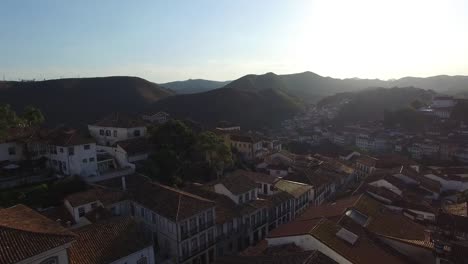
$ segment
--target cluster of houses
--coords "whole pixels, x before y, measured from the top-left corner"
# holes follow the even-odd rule
[[[24,184],[44,181],[50,178],[63,177],[74,175],[78,176],[89,182],[93,182],[124,175],[132,174],[140,163],[148,158],[150,146],[147,136],[147,126],[154,123],[159,124],[165,123],[168,119],[168,115],[162,112],[151,115],[147,115],[140,119],[136,119],[130,116],[121,114],[113,114],[93,124],[89,124],[87,133],[74,129],[61,127],[50,130],[43,130],[15,129],[8,131],[8,135],[0,144],[0,160],[2,177],[0,177],[0,189],[12,187]]]
[[[387,263],[467,263],[468,218],[466,202],[462,198],[468,187],[468,167],[424,166],[406,156],[394,154],[372,156],[355,151],[334,155],[314,154],[296,154],[283,149],[281,141],[265,137],[256,133],[246,133],[237,126],[216,128],[214,132],[220,136],[243,161],[244,167],[226,171],[214,181],[203,183],[185,183],[182,188],[166,186],[136,172],[142,161],[148,157],[151,146],[147,136],[147,122],[163,123],[167,121],[167,114],[146,115],[141,121],[121,115],[113,115],[88,126],[89,137],[82,136],[77,130],[62,129],[31,134],[18,134],[0,145],[7,150],[8,158],[3,158],[3,169],[12,173],[4,188],[42,180],[40,174],[44,169],[62,177],[77,175],[89,183],[86,190],[70,194],[61,201],[59,206],[48,208],[31,208],[21,205],[0,209],[0,263],[68,264],[115,263],[123,264],[182,263],[348,263],[363,264],[379,262]],[[38,176],[29,178],[17,173],[27,165],[33,168],[23,173]]]

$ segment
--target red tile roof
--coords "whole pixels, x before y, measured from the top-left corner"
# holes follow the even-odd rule
[[[257,188],[258,187],[256,182],[252,180],[249,176],[250,172],[243,170],[237,170],[235,171],[230,173],[223,177],[219,182],[220,183],[224,185],[229,191],[235,195],[242,194],[250,191]]]
[[[344,214],[347,209],[352,207],[359,200],[360,196],[356,195],[357,196],[352,196],[347,198],[341,199],[335,202],[331,203],[324,204],[314,207],[309,207],[296,219],[301,220],[307,220],[323,218],[324,217],[328,219],[333,219],[340,218]]]
[[[152,240],[148,233],[131,218],[115,218],[104,222],[92,224],[75,230],[78,237],[76,242],[74,242],[69,250],[70,264],[104,264],[111,263],[122,258],[139,251],[147,247],[152,245]]]
[[[5,209],[0,209],[0,263],[5,264],[16,263],[42,253],[60,246],[66,245],[75,239],[75,235],[55,222],[27,207],[23,205],[18,205]]]
[[[148,182],[137,187],[131,191],[132,199],[150,209],[173,221],[178,221],[186,219],[203,211],[215,207],[215,202],[207,199],[184,191],[160,184],[152,182]]]
[[[283,237],[292,236],[296,236],[309,234],[314,227],[323,219],[321,218],[315,218],[317,219],[301,220],[303,221],[299,220],[294,221],[281,225],[275,229],[271,231],[268,235],[268,238]]]
[[[105,188],[96,187],[91,189],[69,195],[65,199],[74,207],[80,206],[82,205],[97,201],[101,201],[105,206],[111,204],[124,200],[126,198],[126,194],[122,191],[109,189]]]

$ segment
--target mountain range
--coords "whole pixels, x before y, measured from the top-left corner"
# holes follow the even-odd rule
[[[311,72],[304,72],[295,74],[281,75],[270,73],[259,75],[250,74],[228,83],[220,88],[214,88],[225,83],[202,80],[191,80],[159,85],[137,77],[128,77],[122,76],[112,77],[64,79],[30,82],[20,82],[8,81],[0,82],[0,102],[10,104],[14,110],[20,111],[27,105],[36,106],[44,112],[48,124],[53,125],[64,123],[72,125],[82,125],[96,120],[114,112],[134,113],[151,112],[163,110],[176,117],[189,118],[212,126],[221,120],[254,128],[274,125],[302,110],[305,104],[317,102],[326,97],[345,92],[355,92],[371,87],[403,87],[412,86],[449,94],[460,94],[468,92],[468,76],[437,76],[426,78],[408,77],[396,80],[384,81],[376,79],[338,79],[321,76]],[[209,90],[204,92],[190,93],[198,90]],[[377,93],[385,97],[385,93]]]
[[[220,88],[228,84],[231,81],[215,81],[200,79],[190,79],[183,81],[177,81],[159,84],[161,86],[169,89],[173,91],[178,94],[187,94],[203,92],[215,89]]]

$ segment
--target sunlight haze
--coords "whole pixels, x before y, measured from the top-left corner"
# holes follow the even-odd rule
[[[321,75],[339,78],[373,78],[388,79],[408,76],[457,75],[468,75],[468,5],[466,1],[419,1],[326,0],[304,1],[115,1],[19,1],[7,0],[0,3],[0,76],[10,80],[119,75],[138,76],[156,82],[201,78],[215,80],[232,80],[249,73],[275,72],[279,74],[311,71]]]

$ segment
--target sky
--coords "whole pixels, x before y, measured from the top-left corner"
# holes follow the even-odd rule
[[[390,79],[408,76],[468,75],[468,0],[285,0],[281,1],[271,0],[125,0],[0,0],[0,77],[8,80],[29,79],[45,79],[121,75],[137,76],[159,83],[170,81],[200,78],[215,80],[233,80],[247,74],[262,74],[270,71],[279,74],[311,71],[321,75],[339,78],[371,78]]]

